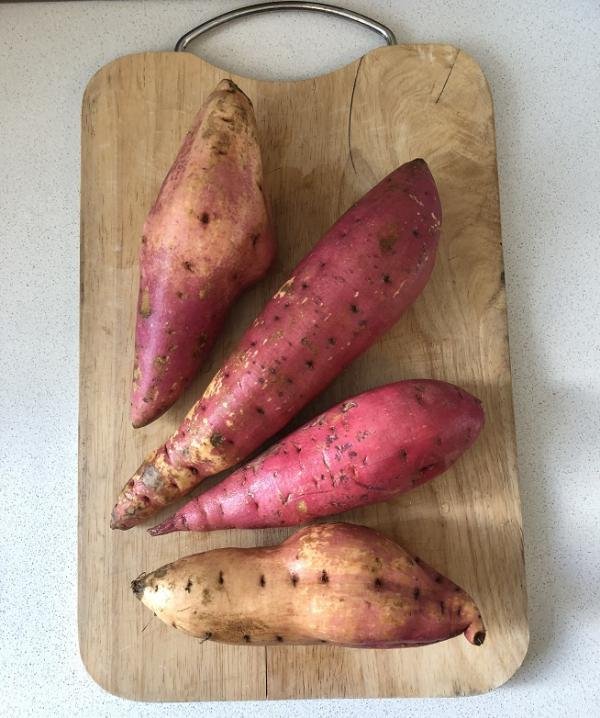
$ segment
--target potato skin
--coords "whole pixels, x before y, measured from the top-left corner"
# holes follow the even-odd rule
[[[304,258],[247,331],[174,435],[148,457],[124,487],[113,510],[111,527],[124,530],[145,520],[172,501],[186,494],[205,478],[237,464],[288,423],[299,410],[327,386],[354,359],[397,321],[425,286],[433,268],[440,229],[441,207],[435,183],[424,160],[415,160],[399,167],[374,187],[335,223],[309,254]]]
[[[254,645],[326,643],[350,647],[383,648],[425,645],[445,640],[463,633],[470,643],[481,645],[485,637],[485,629],[478,609],[471,597],[458,586],[381,534],[367,527],[338,523],[311,526],[301,530],[276,547],[244,549],[225,548],[185,557],[147,575],[143,574],[131,583],[134,594],[164,622],[199,638],[229,643]]]
[[[476,440],[484,421],[483,409],[476,398],[453,385],[434,380],[410,380],[381,387],[356,396],[333,407],[296,431],[207,491],[190,501],[164,522],[149,531],[153,536],[176,531],[202,531],[231,528],[258,528],[296,525],[372,503],[384,501],[424,483],[443,472]]]
[[[131,418],[134,426],[139,427],[151,422],[171,406],[191,380],[211,349],[232,303],[241,292],[265,274],[274,258],[275,243],[262,186],[263,172],[255,119],[251,101],[231,80],[222,80],[200,110],[162,186],[143,228],[140,256],[140,280],[136,330],[136,343],[131,402]]]

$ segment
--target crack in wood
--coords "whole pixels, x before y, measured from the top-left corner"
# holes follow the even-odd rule
[[[352,114],[355,93],[359,72],[365,56],[361,56],[358,64],[353,83],[349,106],[348,123],[348,131],[347,136],[349,156],[352,167],[355,173],[357,173],[352,153],[351,138]]]
[[[460,52],[458,49],[454,58],[451,66],[445,81],[439,94],[434,103],[434,105],[438,103],[444,91],[452,73]]]

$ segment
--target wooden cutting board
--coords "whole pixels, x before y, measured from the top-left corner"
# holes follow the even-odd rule
[[[325,697],[446,696],[480,693],[504,683],[521,664],[528,646],[521,517],[517,478],[492,101],[485,78],[473,58],[447,45],[403,45],[378,49],[336,72],[302,82],[265,82],[234,76],[188,53],[148,53],[121,58],[101,69],[90,81],[83,100],[82,129],[80,438],[79,443],[79,633],[82,658],[93,679],[114,694],[143,701]],[[147,452],[169,436],[253,318],[295,265],[344,210],[396,166],[416,157],[426,158],[438,183],[444,214],[438,261],[431,280],[412,310],[296,419],[296,425],[344,397],[403,378],[430,377],[456,382],[482,399],[488,422],[476,446],[445,475],[397,500],[347,513],[341,518],[378,528],[467,589],[479,603],[489,631],[484,647],[471,646],[461,637],[431,647],[385,651],[320,647],[238,647],[197,641],[162,624],[133,597],[129,582],[139,574],[186,554],[229,545],[246,546],[279,543],[291,530],[227,531],[207,535],[175,534],[153,539],[140,527],[124,533],[109,530],[109,514],[119,490]],[[138,275],[137,257],[143,220],[199,106],[220,79],[231,76],[254,101],[263,150],[267,190],[271,199],[280,247],[279,259],[270,276],[238,302],[207,366],[177,405],[149,428],[132,430],[128,416]]]

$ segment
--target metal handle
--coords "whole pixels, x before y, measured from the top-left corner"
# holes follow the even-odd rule
[[[201,24],[184,34],[177,42],[175,46],[175,52],[184,51],[190,42],[202,34],[232,20],[246,16],[270,11],[293,10],[303,10],[323,13],[338,16],[355,22],[367,27],[382,36],[388,45],[396,44],[396,37],[389,28],[378,22],[361,14],[340,7],[322,3],[308,2],[300,2],[293,0],[279,2],[267,2],[243,7],[227,12]]]

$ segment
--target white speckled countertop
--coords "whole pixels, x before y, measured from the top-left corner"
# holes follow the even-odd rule
[[[396,32],[399,42],[449,42],[466,50],[479,61],[491,85],[495,104],[510,333],[530,608],[531,645],[523,667],[507,685],[485,696],[465,699],[137,705],[104,693],[85,673],[77,648],[76,604],[79,180],[80,103],[85,83],[98,68],[119,55],[140,50],[170,50],[180,34],[201,21],[244,2],[147,1],[0,4],[0,507],[1,713],[5,715],[160,716],[164,715],[259,716],[516,716],[593,715],[600,704],[600,352],[600,122],[600,7],[592,0],[540,3],[421,0],[417,2],[348,0],[347,5],[383,21]],[[290,13],[247,20],[199,41],[194,50],[214,63],[245,74],[271,78],[309,76],[342,66],[379,43],[373,34],[338,20]]]

